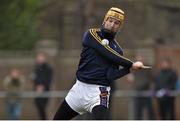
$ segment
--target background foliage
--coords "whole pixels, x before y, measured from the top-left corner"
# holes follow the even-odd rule
[[[33,48],[35,42],[38,40],[39,34],[37,27],[39,21],[39,17],[41,13],[40,10],[40,8],[43,4],[42,0],[1,0],[0,3],[0,11],[1,15],[0,20],[0,50],[28,50]]]

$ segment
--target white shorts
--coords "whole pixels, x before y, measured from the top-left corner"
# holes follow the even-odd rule
[[[81,82],[77,80],[76,82],[68,93],[65,99],[68,104],[72,109],[80,114],[82,114],[86,112],[92,112],[93,107],[100,105],[104,106],[108,108],[109,103],[110,87],[103,86],[92,84],[88,84]]]

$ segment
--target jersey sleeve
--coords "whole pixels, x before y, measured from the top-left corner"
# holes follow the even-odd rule
[[[130,73],[130,69],[128,68],[124,68],[118,69],[120,68],[114,68],[112,67],[108,69],[107,74],[106,76],[109,81],[113,81],[122,77]]]
[[[122,66],[126,68],[130,68],[132,66],[133,62],[130,60],[121,55],[114,50],[108,45],[103,45],[102,42],[101,38],[98,35],[95,29],[91,29],[85,33],[83,40],[83,45],[90,47],[94,49],[103,56],[114,63]]]

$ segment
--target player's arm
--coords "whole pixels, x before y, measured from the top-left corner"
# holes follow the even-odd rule
[[[107,45],[103,45],[100,38],[98,36],[96,32],[95,34],[95,30],[94,32],[92,28],[92,30],[90,29],[89,31],[85,33],[83,43],[85,45],[93,48],[99,53],[109,60],[113,62],[118,65],[120,65],[124,67],[128,68],[132,67],[133,63],[132,61],[124,57],[115,51],[109,46]]]
[[[111,81],[115,80],[124,76],[130,73],[130,72],[129,68],[123,68],[119,69],[118,67],[112,67],[108,69],[107,74],[108,75],[106,75],[108,80]]]

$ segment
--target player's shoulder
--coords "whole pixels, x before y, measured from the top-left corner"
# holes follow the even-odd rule
[[[93,35],[98,35],[99,31],[100,33],[100,28],[93,28],[89,29],[90,34]]]
[[[85,34],[92,35],[96,34],[96,33],[100,32],[100,28],[92,28],[88,29],[85,33]]]
[[[101,28],[91,28],[87,30],[86,35],[93,38],[94,39],[97,37],[99,37],[100,29]]]
[[[97,34],[100,30],[99,28],[89,28],[91,29],[87,29],[84,34],[84,38],[94,38],[95,34],[96,36]]]
[[[99,34],[97,33],[101,30],[98,28],[92,28],[88,29],[84,34],[83,41],[83,43],[88,43],[88,44],[94,41],[91,40],[95,40],[99,39]]]
[[[88,31],[99,32],[100,30],[100,28],[92,28],[88,29]]]

